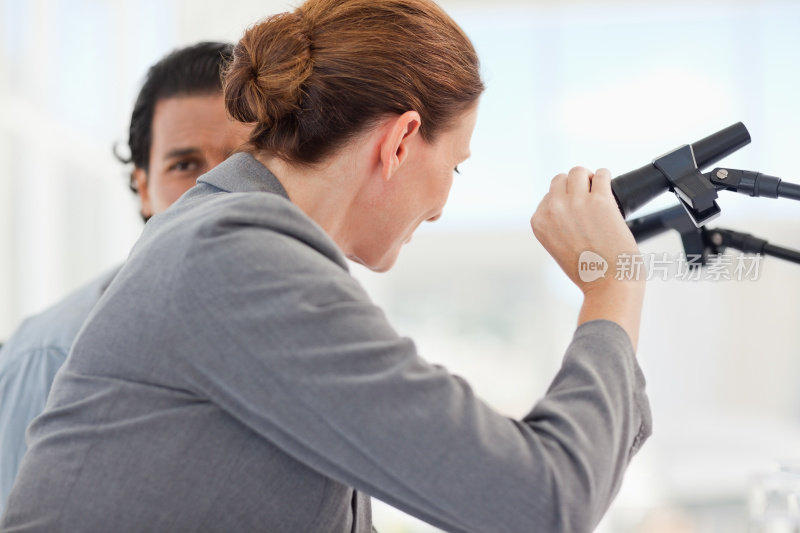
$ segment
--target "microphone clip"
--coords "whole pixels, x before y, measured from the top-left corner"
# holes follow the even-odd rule
[[[708,177],[699,171],[692,146],[688,144],[677,148],[653,160],[653,165],[660,171],[670,184],[670,188],[677,196],[694,225],[699,228],[720,215],[721,210],[716,201],[718,196],[717,189]]]

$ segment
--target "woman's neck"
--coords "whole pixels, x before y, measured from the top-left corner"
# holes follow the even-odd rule
[[[323,163],[314,165],[302,165],[292,164],[276,156],[255,154],[256,158],[276,176],[286,191],[291,201],[320,226],[345,252],[348,248],[349,220],[353,205],[357,200],[361,190],[361,181],[364,175],[353,162],[357,160],[344,154],[333,156]]]

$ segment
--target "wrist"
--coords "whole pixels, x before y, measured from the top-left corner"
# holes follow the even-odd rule
[[[594,320],[604,319],[613,321],[621,326],[628,334],[635,350],[637,345],[645,288],[645,281],[623,281],[610,279],[596,285],[591,284],[584,289],[584,301],[579,316],[578,325]]]

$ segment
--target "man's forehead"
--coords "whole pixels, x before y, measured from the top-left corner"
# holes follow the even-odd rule
[[[157,102],[153,118],[152,131],[153,150],[161,152],[180,150],[188,151],[192,149],[197,149],[205,143],[214,142],[222,142],[223,130],[227,125],[228,121],[225,112],[221,93],[216,95],[174,97],[161,100]]]
[[[191,118],[201,119],[206,118],[219,118],[226,117],[222,92],[218,93],[194,95],[186,94],[159,99],[155,105],[153,119],[153,127],[157,126],[159,121],[168,125],[168,121],[162,119]]]

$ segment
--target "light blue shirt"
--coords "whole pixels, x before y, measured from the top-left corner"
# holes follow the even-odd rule
[[[43,411],[55,374],[66,359],[73,341],[88,315],[119,269],[117,267],[73,292],[57,304],[39,314],[25,320],[0,349],[0,515],[2,515],[22,458],[26,450],[25,431],[30,422]]]

